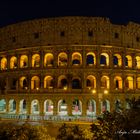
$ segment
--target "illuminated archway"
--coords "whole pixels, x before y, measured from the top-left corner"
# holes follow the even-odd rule
[[[137,77],[136,86],[137,89],[140,89],[140,77]]]
[[[101,113],[105,112],[106,111],[110,111],[110,104],[108,100],[105,100],[101,101]]]
[[[19,85],[20,83],[20,88],[23,89],[28,89],[28,82],[26,77],[24,76],[20,78],[20,82]]]
[[[14,55],[12,58],[11,56],[10,63],[10,69],[14,69],[17,68],[17,59]]]
[[[89,66],[96,65],[96,57],[94,53],[93,52],[89,52],[88,54],[87,52],[86,59],[86,64]]]
[[[28,56],[26,55],[21,55],[20,60],[20,68],[24,68],[28,67]]]
[[[121,101],[119,99],[115,101],[115,111],[120,112],[122,109]]]
[[[1,70],[6,70],[7,68],[7,60],[4,56],[1,60]]]
[[[87,108],[88,106],[87,111],[87,115],[90,116],[95,116],[96,114],[96,104],[95,100],[92,99],[88,101],[88,103]]]
[[[1,99],[0,102],[0,112],[6,112],[6,103],[5,99]]]
[[[74,77],[72,80],[72,89],[81,89],[81,79],[78,77]]]
[[[16,101],[14,99],[10,99],[12,100],[9,100],[9,113],[14,113],[15,115],[16,111]]]
[[[21,99],[23,100],[20,100],[19,107],[19,113],[22,114],[26,114],[27,112],[27,104],[25,99]]]
[[[131,68],[132,66],[132,57],[129,55],[128,54],[125,58],[125,67],[127,67]]]
[[[59,100],[58,103],[58,114],[62,116],[67,115],[68,111],[67,113],[67,105],[65,100]]]
[[[122,89],[122,78],[119,76],[115,76],[114,79],[114,88],[117,89]]]
[[[67,77],[64,75],[62,75],[58,77],[58,88],[65,89],[63,88],[67,88],[68,84]]]
[[[54,81],[53,83],[53,77],[51,76],[46,76],[44,79],[44,88],[51,89],[54,87],[54,83],[53,85]]]
[[[78,52],[74,52],[72,55],[72,65],[77,66],[82,65],[82,55]]]
[[[72,115],[82,115],[82,102],[80,100],[76,99],[73,101],[72,110]]]
[[[106,53],[101,53],[100,58],[100,66],[109,66],[109,55]]]
[[[91,75],[90,74],[87,78],[86,83],[86,87],[89,88],[96,88],[96,80],[95,76]]]
[[[133,77],[128,76],[126,79],[125,83],[125,87],[128,89],[133,89]]]
[[[32,57],[32,67],[39,67],[40,65],[40,55],[38,54],[34,54]]]
[[[140,56],[136,56],[136,68],[140,69]]]
[[[38,76],[33,76],[31,79],[31,89],[37,89],[37,91],[40,87],[40,80]]]
[[[47,66],[53,66],[54,62],[54,57],[52,53],[46,53],[44,57],[44,64],[45,68]]]
[[[118,67],[122,66],[122,58],[120,54],[114,54],[113,59],[113,61],[114,67],[120,66]]]
[[[50,100],[45,100],[44,105],[44,113],[47,115],[53,115],[53,102]]]
[[[31,114],[39,114],[40,112],[39,105],[39,101],[37,100],[33,100],[31,103]]]
[[[58,66],[67,66],[68,61],[68,57],[66,53],[65,52],[61,52],[60,54],[59,52],[58,59]]]
[[[110,88],[110,84],[109,77],[107,76],[102,76],[101,79],[101,88],[104,88],[109,89]]]

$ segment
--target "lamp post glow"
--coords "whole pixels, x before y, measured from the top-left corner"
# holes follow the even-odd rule
[[[104,90],[104,94],[108,94],[108,90]]]
[[[95,94],[96,92],[95,88],[94,90],[93,88],[92,93]]]

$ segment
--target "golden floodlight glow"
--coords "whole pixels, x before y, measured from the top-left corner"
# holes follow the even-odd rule
[[[95,94],[96,92],[95,88],[94,90],[93,88],[92,93]]]
[[[67,86],[63,86],[65,87],[62,89],[67,90]]]
[[[108,90],[104,90],[104,94],[108,94]]]

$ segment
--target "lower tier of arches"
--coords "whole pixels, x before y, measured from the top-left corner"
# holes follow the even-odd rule
[[[103,96],[100,94],[98,94],[94,96],[92,95],[89,96],[85,95],[55,95],[51,96],[39,95],[9,95],[1,96],[0,99],[0,114],[24,114],[37,115],[41,115],[50,116],[48,115],[55,116],[95,116],[100,114],[104,112],[105,111],[114,111],[112,110],[120,111],[121,108],[129,108],[129,104],[126,99],[126,98],[130,98],[134,97],[138,98],[140,96],[138,93],[136,96],[131,94],[132,95],[127,95],[127,96],[123,94],[121,95],[111,95]]]

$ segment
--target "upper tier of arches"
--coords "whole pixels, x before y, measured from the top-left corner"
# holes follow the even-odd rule
[[[34,53],[31,55],[26,54],[7,56],[8,55],[3,56],[3,54],[0,59],[0,70],[14,69],[21,68],[29,68],[27,67],[37,68],[58,66],[63,67],[71,66],[76,67],[86,67],[84,66],[93,67],[91,66],[95,67],[97,66],[104,67],[123,68],[133,68],[140,69],[140,54],[135,55],[127,54],[122,54],[118,53],[110,54],[106,52],[102,52],[99,54],[93,51],[88,51],[84,56],[83,53],[77,51],[73,52],[70,54],[64,51],[63,51],[57,54],[49,52],[42,55],[39,53]]]

